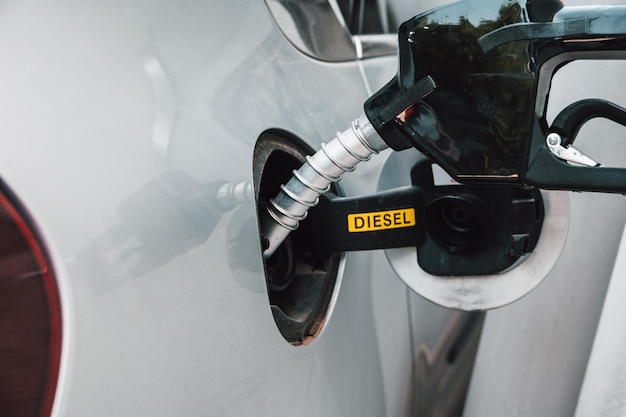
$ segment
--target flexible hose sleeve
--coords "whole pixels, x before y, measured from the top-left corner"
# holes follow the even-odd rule
[[[265,259],[269,258],[292,231],[297,229],[300,221],[305,220],[309,209],[317,205],[320,195],[329,190],[332,183],[339,181],[344,173],[353,171],[359,162],[369,160],[373,154],[389,147],[379,136],[365,115],[361,115],[348,129],[340,133],[331,141],[327,144],[322,144],[321,149],[313,155],[306,158],[306,162],[298,169],[287,183],[281,186],[281,190],[276,197],[269,202],[266,210],[262,212],[261,225],[262,238],[264,247],[263,255]]]

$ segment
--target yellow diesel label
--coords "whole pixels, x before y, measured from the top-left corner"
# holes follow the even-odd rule
[[[348,214],[348,231],[352,233],[359,232],[366,232],[409,227],[416,225],[415,216],[415,208],[408,208],[386,211]]]

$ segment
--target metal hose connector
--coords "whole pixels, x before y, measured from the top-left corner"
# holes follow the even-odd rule
[[[337,134],[335,138],[327,144],[322,144],[321,149],[312,156],[307,156],[306,161],[298,170],[293,172],[292,178],[285,184],[281,186],[281,190],[275,198],[270,200],[267,207],[261,218],[261,231],[264,244],[263,258],[267,259],[274,253],[290,232],[297,229],[300,221],[304,220],[307,216],[308,210],[318,204],[320,195],[329,190],[332,183],[339,181],[344,173],[353,171],[359,162],[369,160],[371,156],[389,147],[380,137],[364,114],[352,123],[351,127],[343,132]]]

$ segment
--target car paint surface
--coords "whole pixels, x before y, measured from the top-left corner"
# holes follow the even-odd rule
[[[396,71],[395,56],[329,64],[301,54],[286,40],[262,1],[60,1],[53,3],[26,0],[2,2],[0,14],[0,177],[13,189],[39,225],[57,271],[63,306],[64,340],[61,376],[53,416],[270,416],[405,416],[412,412],[418,356],[432,359],[460,314],[435,306],[409,291],[391,269],[381,251],[346,254],[331,307],[321,334],[309,346],[293,347],[278,332],[268,304],[254,201],[244,202],[224,211],[195,212],[183,188],[252,181],[253,151],[258,136],[270,128],[292,133],[316,149],[360,114],[367,95],[388,81]],[[626,214],[622,196],[573,195],[572,210],[570,240],[555,270],[540,287],[520,302],[488,314],[465,415],[571,415],[576,404]],[[345,177],[341,184],[347,196],[374,193],[386,152]],[[585,151],[604,162],[624,152],[619,129],[607,131],[604,124],[589,136],[613,136],[608,145],[598,139],[585,142]],[[599,80],[619,95],[621,84]],[[404,13],[409,2],[400,2],[394,13]],[[167,216],[171,202],[183,211]],[[126,217],[125,207],[140,215]]]

